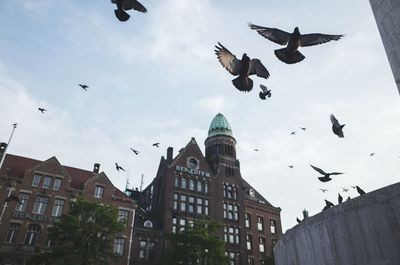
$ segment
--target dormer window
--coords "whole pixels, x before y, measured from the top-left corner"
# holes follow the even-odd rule
[[[98,186],[98,184],[95,188],[95,190],[94,197],[97,198],[102,198],[103,196],[104,191],[104,187],[102,186]]]
[[[255,197],[255,193],[253,189],[249,189],[249,194],[251,197]]]
[[[187,167],[193,169],[197,169],[198,167],[198,160],[192,157],[190,157],[189,159],[188,157],[187,163]]]
[[[146,220],[144,223],[144,227],[151,228],[153,228],[153,225],[151,221],[150,220]]]

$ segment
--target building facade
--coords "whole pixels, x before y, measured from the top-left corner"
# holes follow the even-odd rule
[[[268,257],[273,256],[273,246],[282,233],[280,214],[281,209],[273,206],[258,192],[242,178],[239,161],[236,155],[236,142],[229,124],[223,114],[218,114],[211,123],[205,143],[205,157],[194,137],[174,158],[172,147],[168,148],[166,158],[162,157],[159,166],[157,174],[152,183],[143,190],[138,197],[138,208],[136,213],[132,254],[133,263],[138,265],[151,264],[157,264],[168,249],[168,243],[164,238],[165,234],[174,233],[182,230],[196,219],[209,218],[219,221],[225,227],[221,231],[221,237],[226,243],[225,252],[230,260],[230,265],[254,265],[267,264]]]
[[[396,0],[370,0],[370,4],[375,18],[386,53],[390,64],[399,93],[400,93],[400,14],[400,1]]]
[[[135,205],[133,199],[114,187],[104,172],[99,172],[100,165],[95,163],[93,171],[85,170],[61,165],[55,156],[43,161],[7,154],[0,170],[0,196],[1,200],[0,241],[0,264],[19,264],[26,264],[26,260],[34,253],[51,249],[51,240],[47,234],[48,228],[63,214],[68,212],[71,202],[78,196],[101,203],[111,205],[119,209],[118,220],[123,221],[127,220],[127,225],[124,231],[114,237],[114,253],[122,256],[114,264],[118,265],[129,264],[130,245],[135,213]],[[20,203],[15,200],[5,201],[11,196],[17,197]]]

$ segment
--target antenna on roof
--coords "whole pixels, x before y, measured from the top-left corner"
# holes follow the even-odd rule
[[[142,192],[142,190],[144,182],[144,175],[142,172],[141,181],[140,188],[140,192]]]

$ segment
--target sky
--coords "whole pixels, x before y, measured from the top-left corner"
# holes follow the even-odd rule
[[[356,184],[368,192],[398,182],[400,175],[400,99],[369,3],[365,0],[307,1],[235,1],[187,0],[141,1],[148,10],[146,14],[129,11],[131,18],[126,23],[119,22],[114,15],[115,5],[106,0],[20,0],[0,2],[0,141],[7,141],[15,121],[18,125],[8,150],[9,153],[43,160],[56,156],[62,164],[90,170],[97,161],[116,187],[124,191],[127,178],[131,187],[138,187],[143,173],[145,187],[155,177],[160,158],[169,146],[174,147],[174,155],[194,137],[203,151],[209,125],[216,114],[221,112],[232,126],[242,176],[272,204],[281,208],[283,231],[293,227],[305,208],[312,215],[319,213],[324,206],[324,198],[337,203],[337,192]],[[317,46],[301,48],[306,60],[294,65],[283,64],[272,51],[283,47],[265,39],[247,26],[247,22],[292,32],[297,25],[302,33],[345,34],[341,40]],[[239,92],[231,83],[233,77],[220,65],[213,50],[218,41],[239,58],[245,51],[250,58],[259,58],[272,75],[268,80],[252,77],[255,86],[250,93]],[[312,169],[310,163],[328,172],[337,171],[346,173],[325,184],[318,181],[319,174]],[[332,112],[344,125],[344,138],[339,138],[332,133],[329,117]],[[264,101],[258,99],[259,83],[272,90],[272,97]],[[128,173],[116,172],[115,161],[123,166]],[[358,195],[353,188],[348,193],[341,193],[345,197]],[[78,87],[79,83],[90,85],[87,92]],[[131,147],[141,151],[137,157],[130,151]],[[39,106],[48,109],[44,115],[38,111]],[[152,147],[154,142],[160,142],[160,148]],[[329,189],[325,194],[320,188]],[[298,127],[307,127],[305,132]]]

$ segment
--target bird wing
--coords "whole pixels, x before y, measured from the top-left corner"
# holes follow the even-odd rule
[[[267,87],[261,84],[260,83],[260,87],[264,93],[267,93],[268,91]]]
[[[326,173],[321,169],[310,164],[311,167],[318,172],[323,175],[326,175]]]
[[[259,77],[261,77],[267,79],[268,79],[270,75],[268,71],[259,59],[252,59],[249,64],[249,66],[248,75],[252,75],[255,74]]]
[[[311,33],[313,34],[306,34],[302,35],[301,34],[299,46],[304,47],[322,44],[333,40],[339,40],[344,35],[332,35],[316,33]]]
[[[262,36],[268,39],[269,40],[281,45],[286,45],[288,42],[290,38],[290,33],[284,31],[276,28],[269,28],[256,25],[250,23],[248,24],[251,29],[255,30]]]
[[[332,172],[334,173],[329,173],[329,175],[339,175],[344,173],[338,172]]]
[[[145,13],[147,12],[147,9],[139,2],[135,0],[125,0],[124,3],[124,9],[127,10],[133,9],[140,12]]]
[[[340,126],[338,121],[332,113],[330,116],[330,119],[333,125],[337,127]]]
[[[216,50],[215,49],[215,53],[217,56],[219,61],[225,69],[233,75],[239,75],[240,71],[242,65],[241,60],[237,59],[235,55],[234,55],[227,49],[224,46],[218,42],[219,46],[215,46]]]

